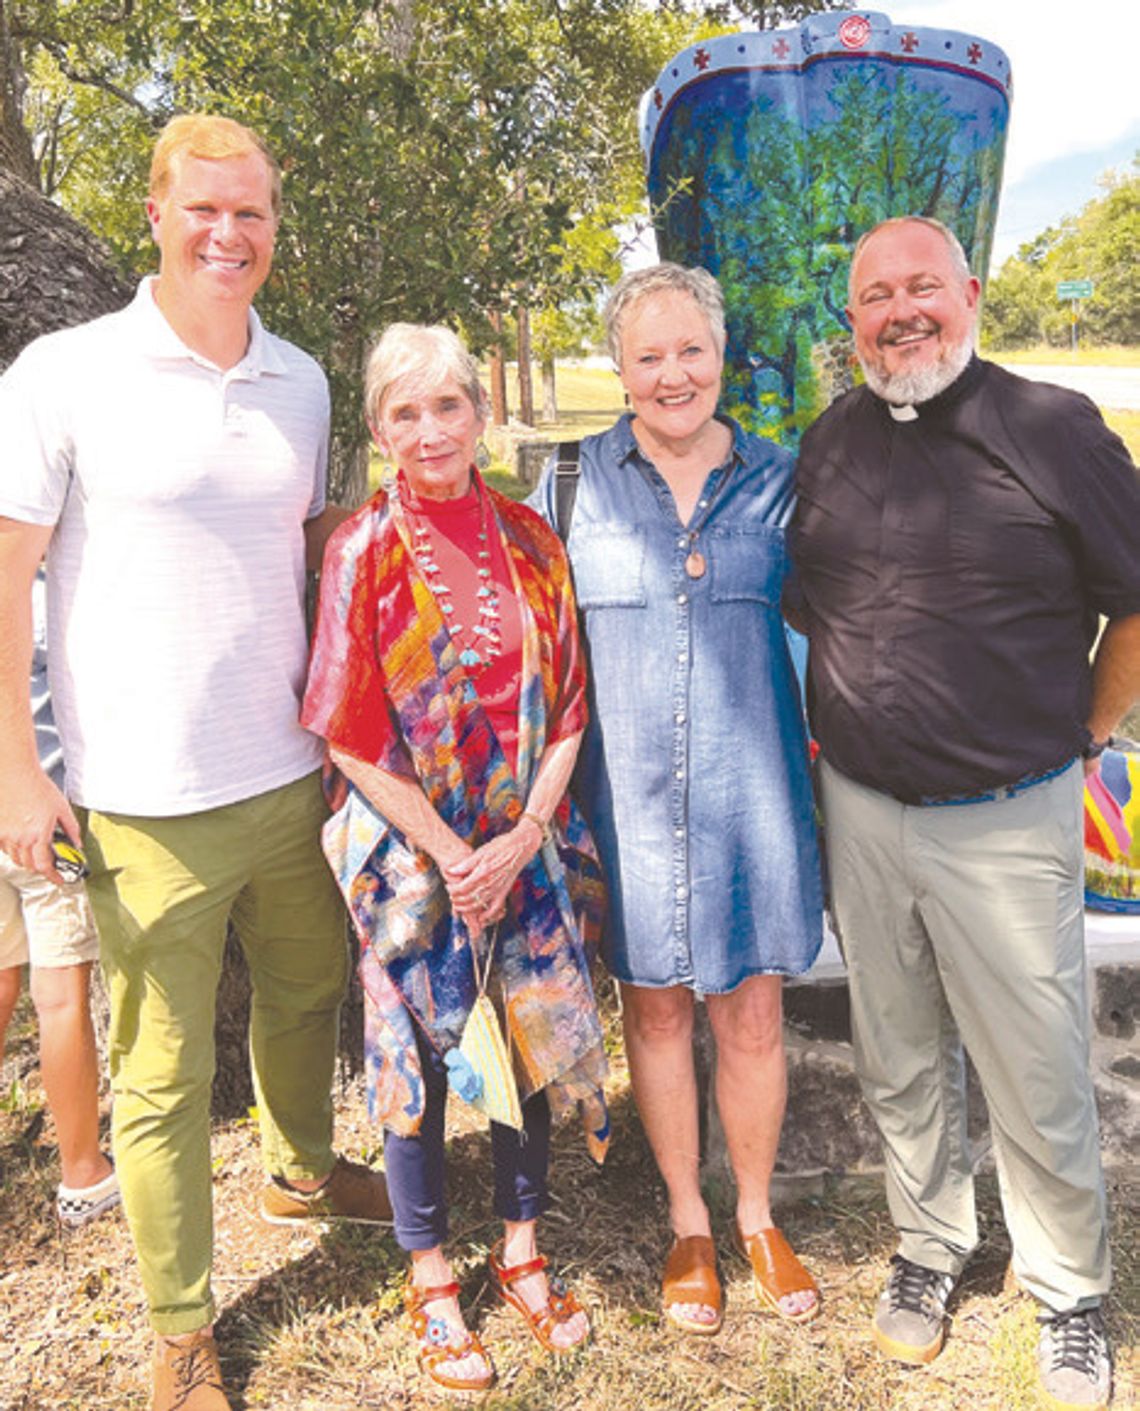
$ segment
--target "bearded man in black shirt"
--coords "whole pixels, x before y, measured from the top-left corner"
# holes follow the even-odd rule
[[[883,222],[859,241],[852,260],[848,314],[867,384],[843,396],[811,427],[802,444],[791,543],[800,581],[792,614],[810,637],[809,712],[819,745],[833,912],[848,962],[858,1075],[884,1141],[889,1202],[901,1243],[874,1317],[874,1340],[887,1355],[910,1364],[932,1361],[943,1345],[945,1305],[978,1237],[966,1126],[963,1043],[974,1061],[986,1095],[1015,1276],[1041,1303],[1039,1358],[1045,1400],[1055,1408],[1106,1406],[1112,1367],[1099,1305],[1111,1282],[1103,1181],[1090,1070],[1083,932],[1083,781],[1118,721],[1140,695],[1140,480],[1125,448],[1084,396],[1016,377],[972,353],[980,288],[954,235],[938,222],[912,216]],[[1109,620],[1089,663],[1101,617]]]

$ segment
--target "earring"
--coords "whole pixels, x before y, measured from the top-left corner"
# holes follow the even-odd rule
[[[492,458],[491,453],[484,442],[481,439],[477,444],[475,452],[475,465],[480,472],[487,470],[492,463]]]

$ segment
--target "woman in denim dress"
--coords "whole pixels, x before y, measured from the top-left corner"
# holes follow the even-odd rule
[[[788,1320],[806,1321],[819,1311],[819,1291],[772,1222],[768,1196],[787,1092],[781,1004],[782,977],[810,967],[822,936],[820,884],[802,709],[779,606],[787,565],[784,529],[792,507],[793,459],[717,412],[725,341],[722,292],[707,272],[663,264],[622,278],[605,310],[609,346],[631,407],[610,430],[583,440],[575,503],[567,541],[591,668],[591,709],[576,790],[598,844],[611,893],[602,954],[621,985],[626,1048],[637,1106],[667,1190],[674,1242],[663,1275],[663,1311],[688,1333],[711,1334],[720,1327],[722,1300],[709,1216],[699,1185],[698,1103],[692,1041],[695,1000],[703,997],[718,1050],[716,1094],[738,1191],[736,1221],[761,1303]],[[551,464],[532,502],[554,523],[556,492]]]

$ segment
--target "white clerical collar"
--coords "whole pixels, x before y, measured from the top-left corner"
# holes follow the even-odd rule
[[[900,405],[888,403],[888,408],[891,416],[895,421],[902,422],[912,421],[918,419],[918,412],[912,404]]]

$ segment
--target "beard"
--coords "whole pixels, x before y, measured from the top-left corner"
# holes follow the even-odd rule
[[[889,373],[881,356],[872,362],[859,359],[867,383],[876,395],[892,405],[913,405],[925,402],[940,394],[955,381],[968,364],[973,352],[973,329],[958,343],[944,346],[935,362],[914,370]],[[940,326],[927,319],[916,320],[888,325],[880,336],[880,340],[910,332],[937,332]]]

